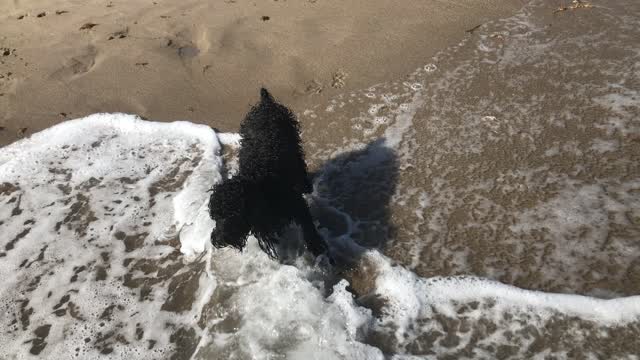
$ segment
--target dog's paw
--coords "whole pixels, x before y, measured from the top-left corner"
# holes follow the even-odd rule
[[[327,269],[325,268],[330,268],[335,266],[336,264],[335,260],[332,258],[328,252],[315,257],[315,266]]]

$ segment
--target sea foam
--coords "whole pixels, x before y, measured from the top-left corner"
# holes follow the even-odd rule
[[[237,147],[239,136],[225,133],[221,141],[209,127],[184,122],[156,123],[121,114],[99,114],[66,122],[0,150],[1,211],[3,240],[0,261],[0,305],[3,342],[0,349],[2,358],[25,358],[29,352],[51,358],[190,358],[228,358],[355,359],[410,358],[415,355],[432,356],[473,348],[472,354],[489,356],[508,344],[519,344],[522,357],[541,343],[536,337],[559,326],[569,335],[587,339],[605,339],[612,328],[632,332],[640,317],[640,297],[605,300],[582,296],[531,291],[476,277],[448,277],[422,278],[373,249],[361,255],[375,279],[368,293],[354,295],[346,278],[332,282],[332,270],[301,257],[289,265],[279,264],[261,252],[252,236],[245,252],[207,247],[212,224],[206,211],[208,189],[221,178],[220,143]],[[334,251],[358,246],[347,237],[330,238]],[[376,298],[377,306],[366,300]]]

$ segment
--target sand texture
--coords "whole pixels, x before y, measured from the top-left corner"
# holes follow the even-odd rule
[[[43,358],[186,359],[633,359],[640,353],[640,54],[640,1],[529,0],[523,7],[517,2],[406,1],[390,2],[273,1],[258,3],[235,1],[28,2],[3,0],[0,9],[0,142],[0,240],[0,359],[26,358],[31,354]],[[304,255],[284,264],[271,260],[250,237],[246,250],[206,248],[213,225],[208,213],[208,189],[238,168],[238,124],[263,85],[297,113],[314,190],[307,198],[316,225],[329,244],[334,265]],[[155,122],[124,114],[99,114],[49,127],[54,123],[100,111],[136,113]],[[297,254],[295,228],[282,241],[287,254]]]
[[[522,5],[520,0],[498,1],[362,1],[311,0],[305,1],[248,1],[240,0],[138,1],[9,0],[0,2],[0,124],[0,146],[62,121],[98,112],[117,112],[134,113],[146,118],[169,121],[183,119],[208,124],[227,131],[235,131],[249,104],[255,101],[257,88],[264,85],[296,111],[340,93],[365,87],[410,73],[438,51],[468,35],[466,30],[495,18],[510,15]]]

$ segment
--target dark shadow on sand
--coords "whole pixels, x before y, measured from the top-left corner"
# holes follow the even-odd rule
[[[391,225],[389,203],[395,191],[398,173],[397,157],[393,149],[386,146],[384,137],[368,144],[364,149],[346,153],[328,161],[313,175],[314,189],[311,211],[320,231],[328,238],[332,256],[340,267],[354,265],[362,253],[368,249],[375,248],[383,251],[387,241],[394,233]]]

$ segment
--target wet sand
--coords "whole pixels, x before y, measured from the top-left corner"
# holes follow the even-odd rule
[[[638,112],[637,44],[638,7],[625,2],[612,7],[599,4],[558,11],[559,4],[534,2],[515,17],[477,28],[466,41],[441,53],[409,77],[341,96],[304,113],[312,163],[325,177],[318,181],[320,195],[335,199],[336,205],[364,223],[351,235],[364,244],[384,248],[385,253],[422,276],[475,275],[494,279],[523,288],[608,298],[638,294],[640,290],[637,237],[640,233],[638,190],[640,146],[635,120]],[[381,158],[376,142],[394,135],[395,153],[371,165],[371,160]],[[364,155],[341,161],[339,154],[361,148]],[[327,163],[338,163],[340,171],[326,173]],[[351,177],[345,180],[344,169],[356,169]],[[331,224],[337,221],[330,217],[322,220]],[[609,27],[610,22],[620,22],[619,27]]]
[[[186,120],[209,124],[225,131],[235,131],[249,105],[255,101],[258,87],[266,86],[282,101],[298,111],[340,93],[405,76],[441,49],[458,42],[467,35],[465,31],[490,20],[510,15],[522,6],[522,0],[460,1],[358,1],[346,3],[334,0],[253,2],[240,0],[220,1],[87,1],[51,0],[47,1],[21,0],[0,3],[0,106],[0,145],[5,145],[17,139],[62,121],[98,112],[125,112],[160,121]]]

